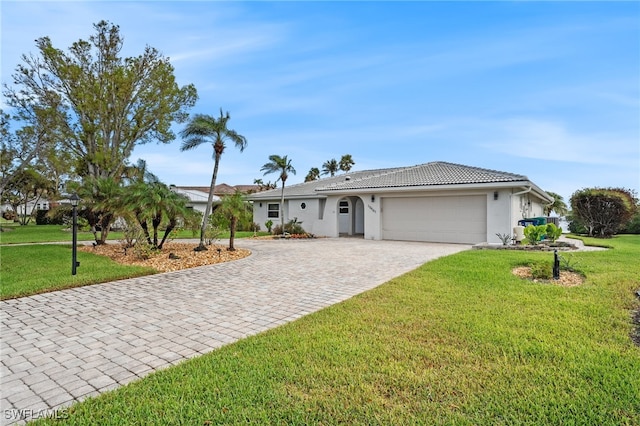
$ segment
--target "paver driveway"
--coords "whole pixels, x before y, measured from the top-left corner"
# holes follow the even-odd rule
[[[249,248],[253,255],[239,261],[67,290],[0,302],[2,306],[1,355],[2,424],[10,424],[20,418],[32,418],[138,379],[153,371],[208,352],[239,339],[285,323],[375,287],[432,259],[471,248],[465,245],[377,241],[357,239],[318,239],[314,240],[240,240],[236,246]]]

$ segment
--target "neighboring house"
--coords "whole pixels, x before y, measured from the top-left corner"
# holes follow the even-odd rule
[[[188,206],[202,213],[205,212],[210,186],[179,186],[171,185],[171,189],[175,192],[186,196],[189,200]],[[214,192],[213,203],[214,205],[220,202],[222,196],[234,194],[237,190],[245,194],[255,192],[259,189],[259,185],[240,185],[232,186],[225,183],[214,186]]]
[[[433,162],[414,166],[352,172],[315,181],[285,187],[284,218],[286,222],[295,218],[308,233],[330,237],[361,235],[366,239],[462,243],[501,242],[495,233],[513,234],[513,228],[521,218],[543,216],[543,207],[553,201],[551,197],[529,180],[527,176],[444,162]],[[269,219],[279,225],[281,188],[248,195],[254,206],[254,221],[262,226]]]
[[[51,202],[46,198],[42,197],[37,200],[38,201],[30,200],[27,202],[26,209],[24,204],[17,205],[17,209],[16,213],[11,205],[7,203],[0,205],[0,210],[3,214],[6,211],[15,212],[18,216],[28,215],[26,216],[32,215],[34,211],[41,210],[49,210],[56,202]]]

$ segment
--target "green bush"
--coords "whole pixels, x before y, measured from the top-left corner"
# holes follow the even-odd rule
[[[548,223],[546,226],[546,238],[554,242],[562,235],[562,229],[558,227],[553,223]]]
[[[57,206],[47,211],[48,224],[57,225],[64,225],[71,222],[72,214],[72,208],[69,206]]]
[[[539,241],[543,239],[547,230],[547,225],[539,225],[535,226],[533,225],[529,225],[524,229],[524,233],[530,245],[537,245]]]
[[[623,226],[619,231],[619,233],[630,234],[640,234],[640,211],[639,211],[632,217],[630,221]]]
[[[553,277],[553,268],[551,262],[547,262],[543,263],[536,263],[531,265],[531,274],[533,279],[539,279],[548,280]]]
[[[576,234],[586,234],[588,233],[588,229],[586,227],[579,219],[574,218],[570,221],[568,229],[571,233]]]
[[[48,210],[36,210],[35,215],[35,219],[36,225],[47,225],[51,224],[51,223],[48,216]]]
[[[288,222],[284,225],[284,229],[286,233],[293,234],[306,234],[306,231],[301,227],[302,222],[298,222],[296,217],[294,219]],[[273,234],[276,235],[282,234],[282,228],[279,224],[273,228]]]

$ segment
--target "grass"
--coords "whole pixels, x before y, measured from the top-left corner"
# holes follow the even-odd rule
[[[47,242],[63,242],[67,241],[71,242],[72,236],[68,228],[62,225],[39,225],[13,226],[1,225],[5,232],[0,232],[0,244],[17,244]],[[199,238],[199,232],[195,235],[189,230],[181,230],[176,233],[174,238],[185,239]],[[95,236],[90,232],[78,232],[78,241],[93,241]],[[122,232],[110,232],[108,236],[108,241],[116,241],[122,238]],[[253,231],[238,231],[235,238],[246,238],[254,235]],[[220,239],[222,240],[230,238],[228,231],[221,234]],[[257,236],[268,235],[268,232],[258,232]]]
[[[6,246],[0,247],[0,272],[2,279],[0,298],[5,299],[35,294],[50,291],[110,281],[155,273],[155,269],[133,266],[121,265],[105,257],[78,251],[77,257],[82,266],[77,269],[77,275],[71,276],[71,246],[55,245],[27,245],[25,246]]]
[[[522,280],[509,273],[513,267],[550,258],[548,253],[497,251],[468,251],[431,262],[375,289],[281,327],[233,344],[68,408],[63,424],[325,424],[348,424],[555,425],[559,424],[640,425],[640,349],[631,342],[631,310],[640,307],[632,292],[640,287],[640,236],[620,236],[608,241],[613,250],[576,253],[575,267],[587,276],[583,286],[568,288]]]
[[[155,269],[121,265],[105,257],[78,251],[78,258],[82,266],[78,268],[76,276],[71,276],[71,243],[67,246],[51,245],[34,245],[30,243],[71,241],[71,233],[58,225],[29,225],[12,227],[12,230],[0,233],[0,274],[1,278],[0,295],[1,300],[68,288],[111,281],[126,278],[157,273]],[[78,241],[90,241],[94,238],[90,232],[79,233]],[[175,238],[192,238],[192,231],[180,231]],[[251,237],[254,232],[236,232],[236,238]],[[111,232],[110,240],[113,244],[121,237],[120,233]],[[30,244],[23,246],[12,246],[12,244]],[[267,235],[263,232],[257,235]]]

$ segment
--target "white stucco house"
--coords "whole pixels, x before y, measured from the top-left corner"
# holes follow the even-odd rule
[[[179,186],[171,185],[170,188],[175,192],[184,196],[189,200],[188,207],[200,212],[205,213],[210,187],[206,186]],[[213,202],[214,206],[220,203],[222,196],[234,194],[237,191],[244,193],[251,193],[259,190],[259,185],[236,185],[234,186],[223,183],[215,186],[214,191]]]
[[[522,175],[444,162],[432,162],[413,166],[351,172],[337,176],[284,187],[284,222],[297,218],[305,230],[318,236],[336,237],[362,235],[365,239],[463,243],[500,243],[496,233],[512,235],[519,219],[543,216],[543,207],[554,200],[524,175]],[[248,195],[248,199],[253,202],[254,221],[262,226],[269,219],[279,225],[281,188]]]

